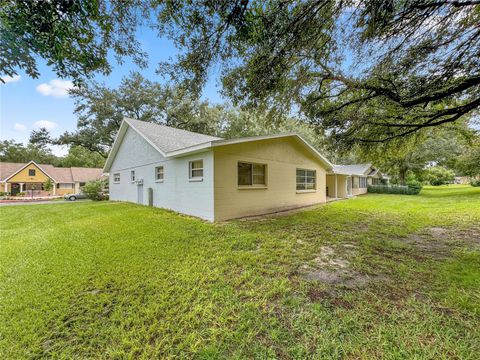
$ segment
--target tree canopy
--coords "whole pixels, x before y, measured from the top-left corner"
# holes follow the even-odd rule
[[[480,1],[413,1],[393,0],[381,1],[335,0],[279,1],[218,0],[206,2],[195,1],[165,6],[159,17],[159,29],[169,35],[183,51],[176,63],[163,64],[162,70],[176,80],[196,92],[204,85],[212,67],[221,62],[223,90],[236,104],[248,107],[265,108],[277,114],[297,112],[299,116],[329,131],[333,140],[348,147],[354,142],[369,143],[383,142],[413,134],[423,129],[457,121],[463,117],[477,113],[480,103]]]
[[[29,76],[36,78],[39,74],[37,62],[39,57],[44,59],[60,77],[67,77],[77,81],[96,72],[108,73],[112,70],[107,58],[109,51],[113,52],[119,61],[125,56],[129,56],[138,64],[145,65],[145,55],[141,50],[135,33],[145,15],[141,0],[114,0],[104,1],[74,0],[37,1],[23,0],[19,1],[5,0],[0,6],[0,79],[3,75],[12,76],[17,74],[19,69],[23,69]]]

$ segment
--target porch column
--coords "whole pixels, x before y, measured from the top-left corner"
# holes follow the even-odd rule
[[[8,192],[8,184],[6,181],[4,184],[4,192]]]
[[[337,174],[333,175],[335,176],[335,198],[338,198],[338,187]]]
[[[53,194],[55,197],[56,193],[57,183],[54,183],[53,186]]]
[[[20,187],[20,192],[23,192],[23,189],[24,183],[19,183]]]

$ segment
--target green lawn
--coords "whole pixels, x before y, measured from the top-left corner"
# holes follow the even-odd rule
[[[356,358],[477,359],[480,352],[480,189],[467,186],[425,188],[419,196],[370,195],[332,203],[290,215],[253,221],[238,221],[214,225],[159,209],[112,202],[0,207],[0,358],[208,358]]]

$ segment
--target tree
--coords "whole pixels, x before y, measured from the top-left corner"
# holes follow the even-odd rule
[[[431,185],[437,186],[447,184],[453,182],[455,174],[452,170],[449,170],[443,167],[437,166],[433,167],[431,167],[426,170],[426,178]]]
[[[167,3],[159,14],[158,29],[172,38],[182,50],[177,62],[162,64],[161,71],[196,93],[200,92],[212,68],[221,64],[223,91],[237,104],[254,108],[267,108],[274,114],[290,114],[297,110],[311,122],[328,131],[336,144],[349,148],[352,143],[375,144],[409,136],[433,127],[454,122],[478,112],[480,105],[480,76],[477,51],[480,47],[480,23],[479,1],[406,1],[400,0],[378,1],[320,1],[316,0],[298,1],[239,1],[217,0],[206,2]]]
[[[49,177],[43,185],[43,189],[49,193],[53,190],[54,184],[50,178]]]
[[[77,131],[72,133],[66,132],[58,139],[57,143],[83,147],[106,158],[108,154],[108,149],[112,145],[123,118],[128,117],[143,121],[149,121],[194,131],[198,131],[208,134],[215,135],[217,128],[209,125],[211,120],[211,110],[208,102],[202,102],[195,100],[179,89],[174,89],[149,80],[137,73],[132,73],[130,77],[124,78],[116,90],[94,82],[87,83],[73,90],[71,94],[75,101],[75,112],[78,116]]]
[[[468,176],[472,178],[480,177],[480,135],[479,138],[469,149],[469,150],[460,155],[457,159],[456,166],[457,171],[462,175]]]
[[[50,149],[46,148],[40,148],[31,144],[29,144],[26,146],[21,143],[18,143],[13,140],[5,140],[0,143],[0,161],[5,162],[16,162],[25,163],[33,160],[38,163],[44,163],[53,164],[57,161],[57,157],[53,155]]]
[[[52,139],[49,132],[46,128],[41,128],[38,130],[32,130],[32,131],[29,138],[29,144],[44,150],[46,149],[48,145],[52,143]]]
[[[70,146],[68,153],[64,158],[59,158],[58,162],[58,166],[63,167],[86,167],[99,168],[103,167],[105,160],[102,156],[97,153],[89,151],[89,150],[81,146]]]
[[[143,6],[141,1],[131,0],[89,1],[90,0],[22,1],[2,1],[0,16],[0,75],[14,76],[21,68],[30,76],[35,78],[39,76],[37,61],[41,57],[52,67],[59,77],[68,77],[76,81],[83,77],[87,77],[96,72],[107,74],[111,69],[107,59],[108,52],[113,52],[119,61],[126,56],[132,57],[135,62],[145,66],[145,55],[141,50],[135,33],[143,18],[148,18],[147,7]]]

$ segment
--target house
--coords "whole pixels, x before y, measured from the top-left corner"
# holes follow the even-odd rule
[[[389,177],[381,173],[378,169],[373,167],[371,163],[366,164],[342,165],[333,165],[332,170],[327,173],[326,181],[327,187],[327,196],[331,198],[345,198],[351,196],[359,195],[367,193],[367,189],[368,185],[372,185],[388,182]]]
[[[316,150],[297,134],[289,134],[253,137],[228,140],[132,119],[124,119],[119,130],[104,168],[109,174],[109,191],[111,200],[127,201],[164,208],[212,221],[223,220],[261,214],[326,202],[326,173],[333,170],[333,165]]]
[[[103,173],[102,169],[98,168],[89,168],[77,167],[65,168],[55,167],[49,164],[36,164],[33,160],[28,163],[18,163],[4,162],[0,163],[0,191],[10,193],[14,195],[20,192],[30,192],[34,191],[34,195],[49,195],[44,190],[44,184],[49,180],[54,184],[51,195],[63,195],[69,193],[75,193],[80,191],[80,187],[84,185],[88,181],[95,180],[101,178]]]

